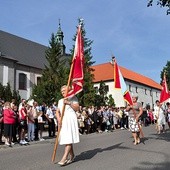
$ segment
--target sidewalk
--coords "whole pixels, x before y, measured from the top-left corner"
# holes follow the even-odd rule
[[[57,136],[53,137],[49,137],[48,135],[48,131],[44,131],[42,137],[43,135],[43,139],[45,140],[42,141],[38,140],[29,142],[27,145],[22,145],[18,143],[16,143],[11,147],[10,147],[6,145],[5,146],[5,139],[3,136],[2,140],[4,143],[4,144],[0,144],[0,149],[5,148],[3,149],[8,148],[10,148],[18,146],[29,146],[29,145],[43,142],[46,142],[52,139],[55,139],[56,137]],[[57,135],[57,132],[56,133]]]

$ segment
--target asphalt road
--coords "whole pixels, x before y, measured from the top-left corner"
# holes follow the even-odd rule
[[[60,167],[57,163],[62,157],[64,146],[58,146],[55,163],[51,163],[51,159],[54,147],[54,143],[55,139],[47,139],[41,142],[34,142],[27,146],[14,145],[14,147],[12,148],[0,146],[0,170],[54,170],[58,169],[65,170],[65,169],[70,170],[146,170],[170,170],[170,130],[167,130],[165,134],[156,135],[155,131],[155,127],[152,125],[147,127],[143,127],[145,137],[142,139],[142,143],[136,146],[133,145],[132,140],[131,133],[127,130],[117,130],[113,132],[104,132],[100,134],[80,135],[81,142],[73,146],[76,154],[75,162],[64,167]]]

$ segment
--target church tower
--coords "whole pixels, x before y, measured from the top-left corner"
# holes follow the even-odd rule
[[[63,40],[64,36],[62,31],[61,28],[60,20],[59,19],[59,23],[58,30],[56,36],[56,40],[57,42],[60,46],[61,51],[61,55],[65,55],[65,50],[66,48],[63,42]]]

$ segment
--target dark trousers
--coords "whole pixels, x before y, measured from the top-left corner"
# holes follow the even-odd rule
[[[17,142],[17,136],[16,138],[17,132],[17,124],[15,122],[14,129],[13,138],[13,142]]]
[[[37,118],[33,120],[36,121],[34,123],[35,127],[35,131],[34,132],[35,138],[33,139],[38,140],[39,139],[38,134],[38,119]]]
[[[55,126],[54,119],[50,119],[51,121],[52,122],[48,121],[48,127],[49,125],[48,129],[49,137],[54,137],[55,135]]]
[[[2,142],[2,138],[3,130],[3,123],[0,123],[0,142]]]

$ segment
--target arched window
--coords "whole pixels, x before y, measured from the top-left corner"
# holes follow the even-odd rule
[[[27,78],[26,74],[22,73],[19,73],[19,90],[26,90],[27,88]]]

